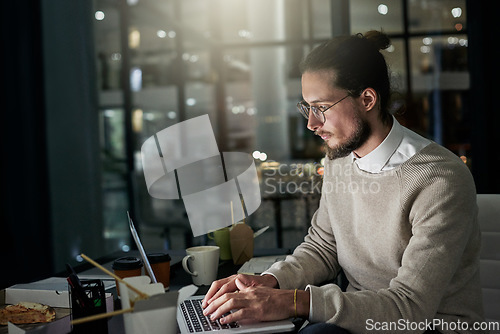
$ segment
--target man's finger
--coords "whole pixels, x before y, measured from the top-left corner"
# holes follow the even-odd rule
[[[236,293],[229,293],[224,295],[210,303],[208,307],[204,310],[203,314],[207,316],[207,315],[211,315],[211,319],[213,320],[221,318],[224,314],[228,313],[232,310],[241,307],[240,302],[233,297],[239,295]]]
[[[207,305],[209,305],[215,300],[227,293],[230,293],[236,291],[236,286],[234,281],[231,281],[222,286],[211,298],[207,300]]]
[[[236,278],[235,283],[238,290],[242,291],[248,288],[248,285],[244,283],[238,278]]]
[[[211,301],[216,299],[223,294],[227,292],[232,292],[230,286],[232,282],[234,279],[235,275],[232,276],[221,280],[216,281],[212,283],[210,288],[203,300],[202,303],[202,307],[207,307],[211,302]],[[235,287],[234,286],[233,291],[237,288]]]

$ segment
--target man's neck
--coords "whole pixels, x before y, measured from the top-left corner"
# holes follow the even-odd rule
[[[353,152],[356,157],[360,158],[366,155],[372,151],[376,148],[382,143],[389,133],[392,127],[393,121],[392,116],[389,123],[383,123],[379,120],[371,123],[371,134],[364,144]]]

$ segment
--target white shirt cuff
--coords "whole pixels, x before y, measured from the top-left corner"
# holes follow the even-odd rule
[[[313,319],[313,295],[310,291],[310,302],[309,315],[308,320],[311,319]],[[307,285],[305,289],[306,291],[310,290],[311,285]]]

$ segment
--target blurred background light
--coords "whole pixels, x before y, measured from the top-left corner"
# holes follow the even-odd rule
[[[462,13],[462,9],[460,7],[456,7],[451,10],[452,15],[454,18],[458,18],[461,17]]]
[[[105,15],[103,11],[96,11],[95,14],[95,19],[99,21],[102,21],[105,17]]]
[[[380,4],[378,7],[378,12],[382,15],[386,15],[388,12],[388,6],[384,4]]]

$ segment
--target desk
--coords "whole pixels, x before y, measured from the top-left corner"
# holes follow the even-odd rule
[[[185,250],[179,250],[176,251],[170,250],[169,253],[172,259],[171,264],[171,268],[170,291],[176,291],[183,287],[192,283],[192,279],[190,275],[183,270],[181,262],[185,254]],[[221,261],[219,265],[218,274],[218,279],[224,278],[229,276],[235,274],[241,265],[234,265],[232,261]],[[111,334],[125,334],[122,314],[109,318],[108,325],[108,332]],[[128,253],[119,252],[96,260],[108,269],[112,271],[111,267],[114,260],[123,256],[134,256],[141,257],[137,251],[126,252]],[[100,276],[105,275],[98,269],[86,263],[85,263],[75,268],[79,276],[83,279],[89,276],[99,275]],[[292,250],[276,249],[267,249],[269,250],[255,249],[254,256],[290,254]],[[210,286],[203,286],[198,289],[196,294],[201,295],[206,294]],[[0,326],[0,334],[4,334],[8,333],[7,326]],[[115,299],[115,310],[121,308],[119,299]],[[112,292],[116,297],[116,287],[106,292]],[[64,277],[68,274],[60,272],[57,276]],[[29,325],[30,328],[37,327],[37,325]]]
[[[172,259],[171,270],[170,291],[176,291],[183,287],[192,283],[192,279],[190,275],[183,270],[181,261],[186,251],[168,251]],[[236,273],[241,266],[239,265],[234,265],[232,261],[220,261],[217,278],[219,279],[227,277]],[[111,317],[108,323],[109,334],[124,334],[125,332],[122,315]],[[292,250],[276,249],[272,249],[268,250],[255,250],[254,255],[255,256],[290,254]],[[210,286],[200,286],[196,294],[197,295],[205,295]],[[95,273],[95,267],[92,269],[83,271],[78,275],[86,275]],[[109,269],[113,261],[112,261],[102,264]],[[120,308],[119,301],[118,299],[114,309]],[[129,256],[137,256],[133,253],[125,253]]]

